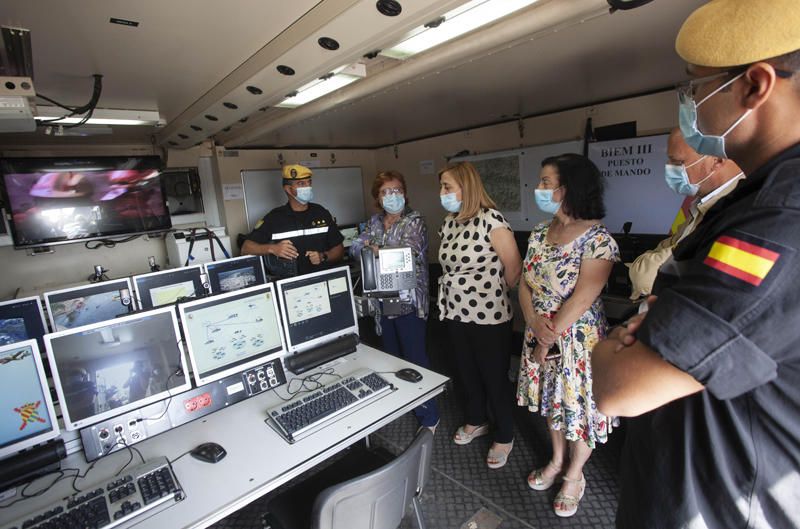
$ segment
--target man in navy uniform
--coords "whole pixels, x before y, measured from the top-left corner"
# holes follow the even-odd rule
[[[339,262],[344,255],[343,238],[330,212],[320,205],[313,203],[312,173],[310,169],[301,165],[285,165],[282,171],[283,189],[288,198],[287,204],[277,207],[268,213],[256,224],[255,228],[246,238],[241,250],[242,255],[272,255],[284,260],[295,261],[297,276],[324,269],[331,263]]]
[[[599,409],[607,415],[636,417],[630,421],[622,458],[621,491],[616,524],[618,528],[794,528],[800,526],[800,227],[800,37],[800,4],[795,0],[712,0],[695,11],[682,26],[676,42],[677,53],[687,62],[692,81],[680,91],[680,124],[686,142],[700,154],[731,158],[749,176],[707,213],[701,225],[675,248],[672,259],[661,267],[653,290],[657,297],[644,318],[638,317],[595,347],[592,360],[594,394]]]

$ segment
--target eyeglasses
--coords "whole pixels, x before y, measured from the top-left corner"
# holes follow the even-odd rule
[[[737,76],[743,74],[750,65],[729,69],[719,73],[701,77],[682,82],[676,85],[676,89],[681,103],[687,103],[695,99],[696,94],[699,87],[714,80],[728,76]],[[777,77],[787,79],[793,76],[795,72],[779,69],[773,67]],[[732,82],[732,78],[729,82]]]
[[[402,188],[386,188],[381,191],[381,196],[399,195],[401,196],[405,194]]]

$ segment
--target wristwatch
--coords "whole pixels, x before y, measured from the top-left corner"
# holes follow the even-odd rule
[[[325,263],[328,261],[328,257],[327,253],[323,251],[324,252],[320,252],[321,256],[321,263]]]

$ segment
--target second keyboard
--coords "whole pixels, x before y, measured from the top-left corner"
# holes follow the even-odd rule
[[[290,443],[294,442],[312,433],[324,425],[366,404],[374,401],[391,391],[392,387],[383,377],[370,370],[361,369],[310,393],[301,395],[287,402],[268,410],[268,421],[275,430]]]

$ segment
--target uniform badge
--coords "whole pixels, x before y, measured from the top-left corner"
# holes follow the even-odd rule
[[[704,264],[722,273],[755,286],[761,285],[781,257],[780,246],[749,236],[745,238],[722,235],[714,242],[705,260]]]
[[[290,170],[290,174],[293,179],[297,177],[297,170],[293,168]]]

